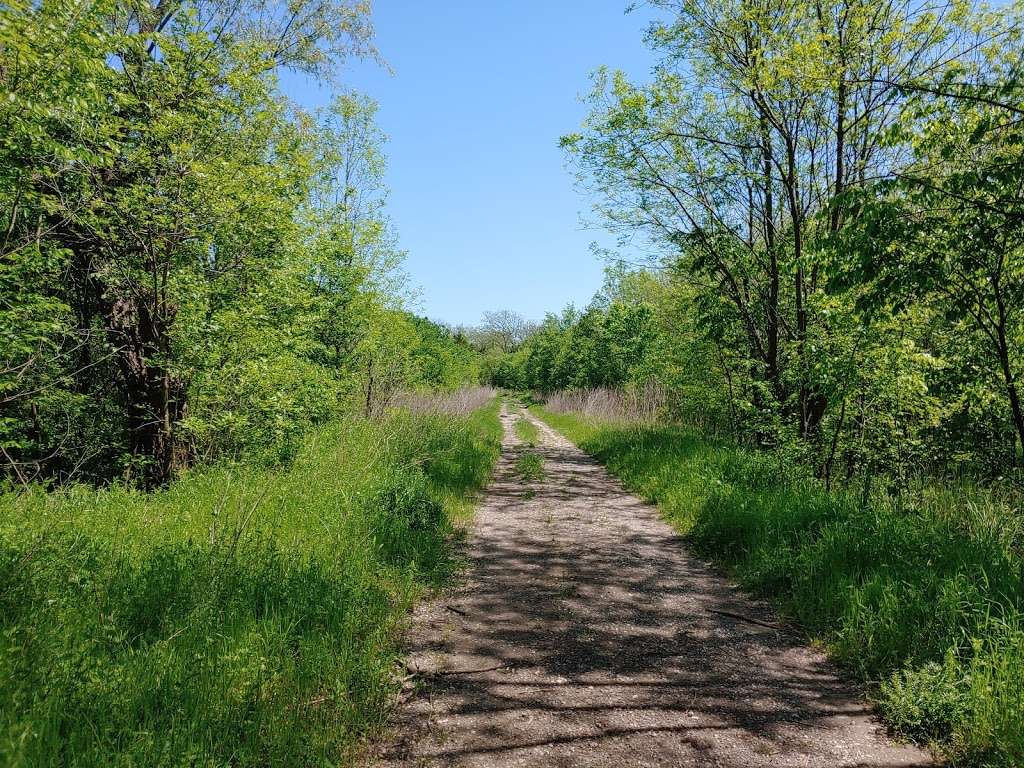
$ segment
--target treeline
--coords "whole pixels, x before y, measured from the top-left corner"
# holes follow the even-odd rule
[[[157,486],[196,461],[245,453],[276,459],[292,455],[307,427],[344,410],[378,411],[397,390],[423,385],[445,388],[478,378],[477,354],[463,339],[402,309],[401,256],[384,212],[382,134],[374,124],[375,103],[360,95],[342,92],[327,109],[310,115],[285,99],[277,79],[285,68],[322,81],[351,55],[372,56],[368,4],[359,0],[219,3],[54,0],[42,3],[13,1],[0,14],[0,480],[11,482],[124,479]]]
[[[648,303],[598,302],[584,311],[569,307],[559,315],[549,314],[513,353],[496,361],[488,370],[494,383],[508,388],[527,389],[548,393],[556,390],[601,387],[617,388],[640,383],[651,373],[657,332],[653,308]]]
[[[993,9],[957,2],[933,4],[844,0],[823,5],[800,0],[659,2],[666,19],[650,28],[647,40],[661,56],[651,83],[637,86],[619,72],[598,72],[584,129],[562,140],[585,185],[598,195],[597,214],[620,235],[640,240],[662,255],[650,273],[614,280],[605,305],[548,321],[519,354],[516,370],[525,385],[542,389],[661,380],[676,411],[805,460],[824,481],[886,473],[900,483],[919,471],[1000,475],[1019,465],[1024,431],[1019,385],[1024,324],[1024,69],[1020,4]],[[624,315],[647,318],[643,326],[621,338]]]

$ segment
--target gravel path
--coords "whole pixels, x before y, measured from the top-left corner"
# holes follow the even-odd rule
[[[772,614],[695,558],[651,506],[624,492],[600,465],[530,415],[541,431],[546,480],[526,486],[515,474],[515,459],[524,450],[511,429],[518,414],[502,410],[505,449],[467,545],[468,571],[457,590],[417,610],[407,641],[418,687],[395,711],[395,740],[382,748],[378,763],[385,766],[717,766],[741,768],[760,766],[932,766],[925,752],[891,743],[851,687],[843,683],[823,656],[773,626]]]

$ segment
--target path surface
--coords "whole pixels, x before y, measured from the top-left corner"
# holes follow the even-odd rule
[[[760,766],[931,766],[926,753],[890,742],[854,692],[841,682],[823,656],[785,633],[735,616],[772,623],[770,612],[738,591],[691,554],[653,508],[624,492],[602,467],[530,415],[541,431],[546,480],[528,487],[515,475],[514,460],[524,448],[511,431],[516,415],[503,411],[504,452],[468,544],[469,570],[458,590],[418,610],[407,641],[421,687],[396,712],[395,732],[399,740],[386,746],[380,757],[383,766],[616,766],[717,766],[737,768]]]

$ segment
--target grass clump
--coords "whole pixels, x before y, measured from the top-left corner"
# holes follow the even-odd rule
[[[814,481],[779,464],[774,456],[713,442],[674,427],[624,426],[539,411],[549,423],[605,464],[628,488],[655,502],[702,554],[726,566],[748,590],[775,600],[781,609],[825,645],[836,660],[868,685],[890,727],[906,737],[938,745],[956,765],[1016,767],[1024,763],[1024,562],[1022,527],[1016,508],[983,489],[933,486],[920,489],[912,501],[874,497],[866,509],[857,494],[827,493]]]
[[[524,482],[528,482],[543,481],[545,474],[542,456],[536,452],[530,451],[525,451],[518,456],[515,463],[515,468],[517,473]]]
[[[453,519],[470,507],[473,491],[486,481],[498,452],[500,429],[494,403],[468,417],[399,413],[377,422],[353,420],[331,426],[309,440],[289,468],[271,472],[241,465],[194,473],[158,493],[78,487],[48,494],[39,490],[0,497],[0,764],[34,766],[323,765],[346,760],[362,736],[380,725],[395,688],[396,632],[413,600],[427,587],[443,582],[454,566],[447,544]]]
[[[514,431],[517,437],[524,443],[531,447],[535,447],[539,443],[540,432],[537,426],[526,418],[518,418],[514,426]]]

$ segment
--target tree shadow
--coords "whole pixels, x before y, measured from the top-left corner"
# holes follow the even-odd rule
[[[913,766],[933,764],[920,751],[888,744],[858,696],[825,660],[775,623],[771,613],[686,552],[684,543],[650,506],[625,493],[594,461],[569,444],[543,444],[547,480],[528,501],[505,455],[466,553],[472,564],[468,581],[443,604],[423,614],[409,636],[410,665],[420,681],[419,693],[397,712],[396,723],[404,738],[383,753],[388,764],[465,765],[716,765]]]

